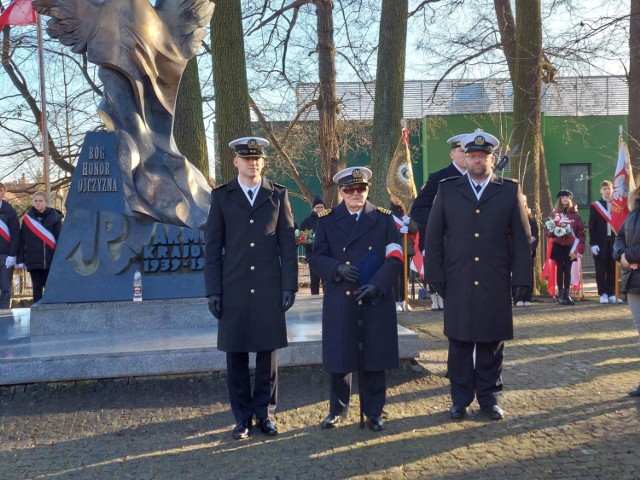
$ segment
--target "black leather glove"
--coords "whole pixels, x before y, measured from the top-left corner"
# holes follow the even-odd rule
[[[376,286],[372,284],[368,283],[357,289],[356,294],[356,301],[371,301],[375,299],[380,293]]]
[[[222,296],[215,294],[207,297],[208,299],[208,307],[213,316],[217,319],[220,319],[222,310]]]
[[[444,282],[442,283],[430,283],[431,288],[443,299],[445,299],[445,284]]]
[[[293,291],[287,290],[283,290],[282,295],[282,308],[283,312],[285,312],[290,309],[293,305],[295,301],[295,292]]]
[[[357,267],[349,265],[344,264],[340,264],[336,269],[336,275],[341,278],[349,282],[357,282],[359,278],[360,273]]]
[[[515,302],[522,301],[524,297],[526,291],[526,287],[518,285],[519,286],[513,286],[514,300]]]

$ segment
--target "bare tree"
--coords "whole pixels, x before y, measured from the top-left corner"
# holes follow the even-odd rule
[[[640,138],[640,109],[635,108],[640,100],[640,0],[631,0],[630,20],[629,51],[629,72],[628,76],[629,86],[629,111],[628,122],[629,150],[631,162],[633,167],[636,171],[640,171]]]
[[[197,57],[193,57],[188,62],[181,80],[177,98],[174,125],[174,138],[179,151],[197,168],[202,172],[205,177],[209,178],[208,152],[207,148],[203,112],[203,105]]]
[[[234,153],[228,148],[228,143],[236,138],[251,134],[251,125],[248,87],[245,60],[244,42],[240,0],[229,0],[218,2],[211,21],[211,49],[212,53],[214,85],[216,96],[217,142],[217,150],[219,157],[219,171],[215,172],[218,181],[227,182],[236,176],[236,172],[233,166]]]
[[[388,205],[386,178],[393,155],[401,135],[401,122],[403,111],[403,105],[407,28],[408,0],[383,0],[381,17],[377,66],[371,165],[376,174],[373,178],[372,201],[379,205]]]

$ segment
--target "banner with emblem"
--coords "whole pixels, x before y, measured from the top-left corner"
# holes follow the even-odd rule
[[[632,174],[629,152],[626,143],[620,140],[619,145],[618,159],[613,184],[610,218],[611,217],[610,223],[615,232],[617,233],[629,214],[628,201],[629,192],[635,189],[635,183]]]
[[[412,169],[410,152],[409,147],[409,136],[407,127],[403,127],[401,138],[393,155],[387,177],[387,187],[389,194],[399,199],[404,212],[409,212],[411,206],[417,195]]]

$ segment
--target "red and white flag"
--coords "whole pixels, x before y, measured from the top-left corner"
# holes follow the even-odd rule
[[[36,23],[36,13],[33,8],[31,0],[13,0],[5,10],[0,15],[0,30],[6,26],[30,25]]]
[[[632,175],[629,152],[625,142],[620,142],[618,158],[613,184],[611,212],[611,226],[617,233],[629,214],[628,203],[629,192],[635,189],[635,183]]]

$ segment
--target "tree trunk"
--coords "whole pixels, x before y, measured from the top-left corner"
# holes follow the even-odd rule
[[[197,58],[195,57],[189,60],[180,83],[177,100],[173,132],[175,141],[179,151],[208,179],[209,175],[208,150],[207,148],[202,103],[202,97],[198,69]]]
[[[501,41],[503,50],[507,63],[511,79],[513,80],[515,76],[516,50],[515,37],[515,20],[514,18],[510,0],[494,0],[494,4],[496,12],[498,25],[501,36]]]
[[[220,182],[227,182],[237,176],[237,172],[233,164],[234,152],[228,146],[229,142],[239,137],[251,135],[251,123],[249,105],[248,85],[246,71],[242,20],[241,15],[241,0],[226,0],[217,2],[211,22],[211,44],[216,112],[216,147],[218,161],[216,171],[216,179]]]
[[[383,0],[382,5],[378,51],[371,160],[371,167],[374,174],[372,181],[372,190],[370,196],[372,202],[381,206],[389,206],[389,196],[386,183],[387,173],[395,150],[401,137],[401,123],[403,111],[403,103],[407,26],[408,0]]]
[[[640,110],[632,107],[637,105],[640,100],[640,0],[631,0],[630,29],[629,45],[630,55],[630,64],[628,80],[629,86],[628,134],[629,138],[628,144],[632,168],[637,171],[640,167]]]
[[[541,94],[542,72],[542,29],[540,0],[516,0],[516,16],[518,20],[515,31],[516,58],[513,82],[514,90],[514,105],[513,118],[514,124],[513,143],[520,145],[521,153],[512,160],[512,171],[519,177],[529,204],[540,220],[540,213],[548,214],[540,211],[540,157],[542,140],[541,131]],[[540,254],[536,258],[536,269],[540,267]]]
[[[496,12],[497,20],[501,36],[501,41],[510,74],[511,81],[515,92],[516,78],[516,40],[515,36],[516,26],[510,0],[494,0],[494,4]],[[539,152],[539,166],[538,171],[539,181],[540,201],[537,207],[539,209],[537,215],[540,216],[540,211],[545,213],[550,211],[552,203],[546,161],[544,153],[544,148],[541,135],[540,137]],[[518,144],[520,140],[514,138],[512,146]],[[534,207],[532,198],[530,205]],[[524,152],[523,148],[520,152]]]
[[[337,188],[332,179],[335,174],[345,166],[339,157],[339,146],[337,126],[338,101],[336,95],[336,78],[334,32],[333,19],[333,0],[316,0],[317,29],[318,41],[317,47],[319,68],[319,96],[316,106],[319,112],[319,141],[322,171],[321,183],[325,200],[330,207],[338,204],[338,195]]]

